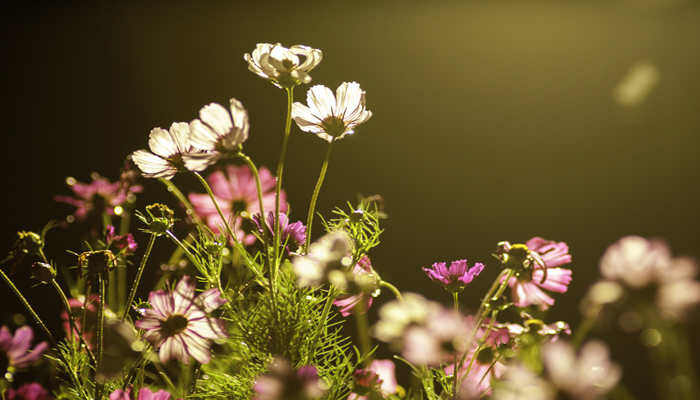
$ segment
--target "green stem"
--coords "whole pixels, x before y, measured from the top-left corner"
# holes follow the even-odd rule
[[[372,358],[368,356],[371,349],[371,341],[369,335],[369,326],[367,318],[367,310],[364,293],[354,308],[353,313],[355,317],[357,326],[360,348],[365,365],[368,366]]]
[[[52,344],[52,345],[56,345],[56,340],[47,327],[43,321],[29,303],[2,268],[0,266],[0,275],[29,313],[44,332],[47,337]]]
[[[331,141],[329,144],[314,190],[311,200],[308,213],[307,220],[306,237],[306,241],[304,249],[304,253],[307,253],[309,248],[312,234],[312,228],[313,218],[315,213],[316,203],[326,174],[331,153],[334,141]]]
[[[267,234],[267,231],[265,227],[266,221],[266,214],[264,209],[261,180],[260,179],[259,172],[255,164],[250,157],[240,152],[236,155],[240,158],[246,163],[253,173],[255,178],[258,201],[261,219],[261,228],[263,231],[264,238]]]
[[[190,216],[195,223],[200,226],[203,226],[203,223],[195,211],[193,207],[189,201],[186,197],[172,181],[167,179],[159,178],[159,181],[166,186],[168,191],[174,195],[181,203],[185,207],[187,215]],[[198,175],[200,174],[194,173]]]
[[[234,243],[238,243],[238,239],[231,228],[227,218],[224,215],[219,205],[211,188],[205,179],[197,172],[193,171],[193,173],[199,180],[207,192],[218,213],[224,224],[226,230],[231,239]]]
[[[401,293],[398,288],[397,288],[392,284],[386,281],[382,280],[380,282],[380,286],[388,288],[394,295],[399,301],[403,301],[403,298]]]
[[[135,280],[131,288],[127,302],[123,311],[122,317],[122,321],[124,321],[128,315],[131,305],[134,300],[141,278],[147,262],[149,258],[157,236],[158,235],[152,234],[151,235],[144,254],[141,260],[137,273]]]
[[[73,333],[75,332],[78,336],[79,342],[82,348],[83,348],[87,351],[88,355],[93,363],[96,361],[95,357],[93,353],[88,346],[84,339],[82,332],[76,325],[71,311],[71,307],[67,297],[62,289],[56,280],[57,279],[51,279],[51,285],[53,286],[60,298],[66,311],[70,326],[69,340],[73,343]]]
[[[327,321],[331,308],[333,302],[335,298],[335,293],[334,288],[331,284],[327,293],[327,298],[322,311],[321,316],[317,330],[314,339],[313,346],[310,347],[311,351],[314,351],[319,340],[321,335],[321,332],[326,329],[327,325]]]
[[[102,378],[99,376],[102,370],[104,337],[104,316],[106,283],[105,280],[105,272],[98,273],[98,283],[100,302],[98,306],[97,313],[96,345],[97,347],[97,359],[95,371],[97,375],[95,385],[95,400],[100,400],[102,395],[103,385],[101,382]]]
[[[127,295],[127,268],[117,268],[117,303],[120,307],[124,305],[126,301]],[[124,210],[120,224],[120,235],[125,235],[129,233],[129,229],[131,220],[131,215],[130,211]]]
[[[293,87],[286,88],[287,104],[285,127],[282,146],[276,172],[275,206],[275,216],[273,234],[274,239],[275,271],[277,268],[277,261],[279,256],[280,236],[280,228],[278,215],[280,211],[280,196],[283,178],[284,169],[289,138],[291,130],[291,114],[293,98]],[[275,280],[272,276],[270,280]]]
[[[459,312],[460,307],[459,306],[459,292],[455,291],[452,292],[453,300],[453,307],[456,312]]]

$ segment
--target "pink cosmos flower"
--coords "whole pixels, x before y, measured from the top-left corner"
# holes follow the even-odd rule
[[[650,240],[637,236],[625,236],[610,246],[606,250],[600,261],[600,269],[603,276],[612,280],[618,280],[634,288],[641,288],[656,280],[672,262],[671,250],[666,243],[660,240]]]
[[[92,295],[87,302],[84,296],[80,296],[77,298],[70,298],[68,301],[75,326],[82,332],[84,341],[91,350],[95,347],[93,342],[97,320],[97,309],[100,303],[99,295]],[[75,342],[79,340],[78,332],[74,331],[70,334],[70,323],[68,319],[68,314],[63,310],[60,316],[62,320],[62,325],[67,337],[72,337]],[[116,318],[114,312],[105,306],[104,311],[106,318]],[[86,310],[85,315],[86,326],[82,328],[82,318],[84,310]]]
[[[161,290],[154,291],[149,294],[149,303],[153,307],[144,311],[144,318],[134,324],[139,328],[145,330],[144,337],[153,343],[154,347],[159,349],[159,356],[162,363],[175,358],[187,364],[191,357],[202,364],[208,363],[211,358],[209,349],[211,340],[220,339],[227,337],[223,321],[207,315],[225,303],[218,289],[209,289],[195,296],[195,284],[189,276],[183,276],[171,293]]]
[[[370,295],[363,293],[362,294],[346,295],[339,296],[333,303],[340,310],[339,311],[343,317],[349,316],[353,311],[358,303],[363,299],[365,299],[364,309],[363,312],[365,312],[372,306],[373,299]],[[369,257],[364,255],[353,268],[353,273],[357,275],[369,274],[373,272],[372,266]]]
[[[422,267],[423,270],[431,280],[441,282],[446,289],[451,291],[460,290],[467,284],[471,282],[475,277],[479,275],[484,268],[483,263],[476,263],[470,269],[466,259],[451,262],[449,268],[445,262],[439,262],[435,263],[430,267]]]
[[[52,400],[53,398],[40,384],[36,383],[29,383],[21,386],[17,389],[9,389],[7,392],[7,400]]]
[[[238,237],[244,244],[249,245],[255,241],[254,235],[247,234],[241,229],[242,221],[241,216],[249,218],[256,214],[260,214],[255,178],[248,166],[228,166],[225,172],[219,171],[214,172],[206,178],[211,187],[221,211],[229,222],[233,222],[232,228]],[[188,197],[198,215],[203,218],[214,233],[220,233],[220,228],[224,225],[211,199],[208,194],[191,193]],[[263,206],[266,212],[275,211],[275,191],[276,179],[267,168],[261,167],[259,171],[263,201]],[[288,209],[285,191],[280,191],[280,212],[286,213]]]
[[[287,214],[281,213],[280,214],[279,222],[281,235],[280,241],[282,245],[286,245],[287,254],[291,253],[290,249],[294,246],[299,247],[305,242],[306,236],[306,226],[300,221],[290,223]],[[272,238],[274,227],[274,211],[269,211],[265,222],[266,232]],[[259,233],[263,235],[263,230],[261,226],[260,214],[254,214],[253,218]]]
[[[131,393],[131,389],[124,390],[118,389],[111,393],[108,400],[170,400],[171,394],[163,390],[158,390],[157,392],[153,392],[148,388],[141,388],[138,392],[137,396],[132,398]]]
[[[94,212],[100,214],[104,212],[110,215],[114,215],[114,208],[125,203],[130,195],[142,192],[142,187],[138,185],[131,185],[127,183],[119,181],[113,183],[97,174],[93,174],[91,178],[93,182],[87,183],[79,182],[72,178],[67,179],[68,185],[74,193],[75,197],[65,196],[55,196],[54,200],[58,202],[70,204],[75,207],[74,217],[79,220],[84,220],[90,213]]]
[[[535,253],[542,265],[533,266],[530,274],[522,274],[509,280],[508,284],[511,288],[514,302],[516,306],[521,307],[532,305],[537,305],[541,310],[545,310],[554,304],[554,299],[541,289],[554,292],[563,293],[568,290],[568,286],[572,279],[572,273],[570,269],[558,268],[561,266],[570,263],[572,259],[567,243],[547,240],[540,237],[534,237],[525,243],[529,251]]]
[[[47,342],[41,342],[31,349],[31,344],[33,337],[33,332],[32,328],[28,326],[24,326],[16,330],[13,336],[5,325],[0,328],[0,360],[6,360],[7,365],[2,365],[5,367],[24,368],[37,361],[41,355],[48,347]],[[5,373],[3,369],[0,373]]]
[[[471,324],[461,313],[449,309],[441,308],[428,316],[424,324],[410,327],[405,333],[401,353],[407,360],[415,364],[436,366],[453,359],[455,353],[462,353],[468,349],[467,342]]]
[[[355,390],[361,389],[364,393],[378,392],[384,397],[395,394],[398,386],[395,374],[395,365],[392,360],[384,359],[376,359],[365,369],[359,370],[355,372]],[[368,400],[369,397],[360,395],[356,393],[351,393],[347,399],[350,400]]]
[[[106,234],[106,240],[108,248],[113,246],[120,251],[123,251],[127,253],[131,253],[135,252],[138,246],[132,234],[128,233],[124,235],[115,235],[115,227],[108,224]]]

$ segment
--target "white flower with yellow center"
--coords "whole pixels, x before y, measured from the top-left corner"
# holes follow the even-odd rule
[[[170,179],[180,170],[184,168],[193,171],[202,171],[212,163],[211,157],[192,146],[191,139],[190,126],[184,122],[174,122],[168,131],[158,127],[151,130],[149,137],[149,147],[151,151],[143,150],[138,150],[131,154],[131,158],[141,171],[143,176],[149,178],[161,178]]]
[[[284,47],[279,43],[274,44],[266,43],[258,43],[253,51],[244,55],[244,59],[248,64],[250,71],[265,79],[269,80],[276,86],[282,88],[290,88],[297,85],[310,83],[312,79],[309,72],[319,64],[322,59],[323,55],[321,50],[302,45],[295,45],[289,48]]]
[[[294,103],[292,109],[292,117],[302,131],[312,133],[329,142],[333,142],[353,133],[356,126],[369,120],[373,113],[365,108],[365,93],[357,82],[344,82],[337,89],[335,94],[327,87],[320,85],[313,86],[307,93],[307,102],[308,106],[298,102]]]
[[[249,129],[249,121],[248,114],[241,102],[234,98],[229,100],[230,104],[229,110],[216,103],[211,103],[203,107],[199,113],[199,119],[193,120],[190,124],[191,135],[190,140],[191,144],[198,149],[208,151],[207,155],[215,161],[224,153],[229,153],[237,150],[238,146],[247,140]]]

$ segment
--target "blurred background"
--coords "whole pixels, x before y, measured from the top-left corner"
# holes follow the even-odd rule
[[[126,154],[145,146],[150,128],[193,119],[202,105],[238,97],[250,111],[251,135],[244,147],[257,163],[274,169],[282,137],[285,93],[249,72],[242,56],[260,42],[307,45],[324,50],[324,61],[311,73],[314,82],[334,88],[343,81],[359,81],[374,117],[336,147],[317,209],[325,213],[360,194],[382,194],[388,215],[382,244],[371,256],[381,276],[407,291],[418,291],[447,303],[449,297],[425,277],[419,267],[460,258],[485,262],[489,267],[464,293],[465,304],[475,306],[497,272],[489,255],[498,241],[522,242],[536,235],[569,243],[574,259],[574,278],[568,294],[560,296],[549,317],[579,324],[578,304],[587,287],[598,279],[598,259],[607,246],[625,234],[666,238],[676,254],[700,257],[700,185],[700,2],[661,0],[598,1],[504,1],[492,2],[352,1],[238,3],[234,2],[153,2],[37,4],[7,10],[2,17],[3,126],[7,142],[1,164],[5,206],[2,241],[9,250],[18,229],[39,230],[47,220],[64,218],[73,209],[52,202],[55,194],[69,194],[65,177],[88,181],[92,170],[116,180]],[[293,127],[284,184],[292,206],[293,220],[304,218],[325,149],[324,142]],[[625,381],[639,398],[653,398],[652,383],[636,333],[612,335],[613,357],[623,361]],[[80,249],[80,235],[49,234],[49,257],[67,263],[72,259],[63,249]],[[55,316],[60,307],[49,290],[21,281],[42,315]],[[0,319],[7,321],[22,308],[5,288],[0,289]],[[144,201],[171,200],[158,182],[146,182]],[[186,189],[201,191],[194,181],[178,176],[174,182]],[[304,101],[307,86],[296,91],[296,101]],[[699,336],[698,323],[693,322],[690,335]],[[694,354],[700,353],[700,341],[694,339]]]

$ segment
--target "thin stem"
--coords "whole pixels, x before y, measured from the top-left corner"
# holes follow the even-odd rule
[[[193,171],[193,173],[199,180],[207,192],[218,213],[224,224],[226,230],[231,239],[235,243],[239,242],[236,236],[231,228],[227,218],[224,215],[219,205],[211,188],[205,179],[197,172]]]
[[[123,311],[122,317],[122,321],[124,321],[129,313],[131,305],[134,300],[142,275],[151,252],[155,242],[157,235],[151,234],[150,238],[138,269],[136,277],[134,282],[131,288],[127,302]]]
[[[459,306],[459,292],[455,291],[452,292],[453,300],[453,307],[456,312],[459,312],[460,307]]]
[[[19,290],[14,284],[7,274],[3,270],[0,266],[0,275],[29,313],[44,332],[47,337],[52,344],[52,345],[56,345],[56,340],[47,327],[43,321],[29,303]]]
[[[253,173],[256,182],[256,186],[258,201],[258,205],[260,210],[261,222],[261,228],[263,231],[264,236],[267,231],[265,228],[266,215],[264,209],[263,199],[262,192],[262,187],[260,178],[258,170],[255,164],[250,157],[240,152],[236,155],[246,162],[246,163]]]
[[[71,307],[67,297],[62,289],[56,280],[52,278],[51,283],[58,294],[61,300],[66,311],[70,326],[69,340],[73,343],[73,337],[74,331],[78,336],[79,342],[82,348],[83,348],[87,351],[88,355],[93,363],[96,361],[95,357],[93,353],[88,346],[84,339],[81,329],[79,329],[75,323],[71,310]]]
[[[367,309],[365,299],[363,294],[355,306],[353,311],[356,321],[359,341],[360,347],[365,365],[368,365],[371,357],[364,358],[370,353],[371,347],[371,343],[369,335],[369,327],[367,317]]]
[[[159,181],[166,186],[168,191],[172,193],[181,203],[185,207],[187,215],[191,217],[194,222],[198,225],[202,226],[203,224],[202,220],[198,216],[193,207],[187,198],[172,181],[167,179],[159,178]]]
[[[277,263],[279,252],[280,240],[280,228],[278,216],[280,211],[280,196],[283,178],[284,169],[289,138],[291,130],[291,114],[293,98],[293,87],[286,88],[287,104],[285,127],[281,151],[276,171],[276,177],[277,177],[275,193],[275,216],[273,234],[274,239],[275,271],[277,268]]]
[[[315,349],[318,341],[321,335],[321,330],[326,329],[328,316],[330,312],[333,302],[335,298],[334,287],[331,285],[328,290],[325,304],[321,314],[321,319],[320,319],[318,328],[314,338],[314,344],[309,349]]]
[[[97,311],[97,324],[96,335],[97,357],[96,367],[95,370],[97,375],[95,386],[95,399],[100,400],[102,395],[103,385],[100,381],[102,378],[98,375],[102,372],[104,331],[104,315],[106,282],[105,281],[105,272],[98,273],[98,283],[100,302]]]
[[[382,280],[380,282],[380,286],[388,288],[394,295],[399,301],[403,301],[403,298],[401,293],[398,288],[397,288],[392,284],[386,281]]]
[[[331,141],[329,144],[314,190],[311,200],[308,213],[307,220],[306,237],[306,241],[304,249],[304,253],[307,253],[309,247],[312,234],[312,228],[313,218],[315,213],[316,203],[326,174],[331,153],[333,146],[334,141]]]
[[[126,301],[127,295],[127,268],[117,268],[117,292],[118,290],[117,299],[117,303],[120,307],[124,305]],[[129,229],[131,220],[131,212],[126,210],[123,213],[122,218],[120,224],[120,235],[125,235],[129,233]]]

